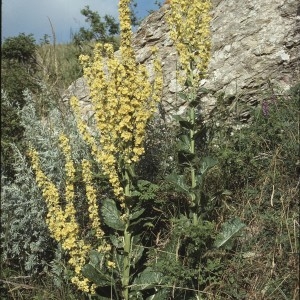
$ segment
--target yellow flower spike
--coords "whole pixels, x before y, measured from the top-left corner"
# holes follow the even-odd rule
[[[70,258],[69,263],[74,269],[76,273],[80,274],[82,267],[85,265],[88,253],[91,248],[91,246],[85,243],[79,236],[79,227],[75,218],[75,208],[73,204],[74,196],[74,189],[73,184],[75,173],[75,171],[71,156],[71,149],[68,138],[64,135],[61,135],[59,141],[66,160],[65,169],[67,178],[65,195],[66,201],[65,209],[62,208],[60,204],[60,197],[58,189],[42,171],[38,154],[36,150],[32,149],[30,150],[29,155],[31,159],[33,169],[36,175],[36,180],[42,191],[43,196],[47,205],[48,210],[46,222],[51,235],[57,242],[61,243],[63,249],[68,251]],[[80,275],[82,277],[75,277],[71,280],[83,291],[88,292],[90,284],[88,280]]]
[[[210,11],[212,6],[210,0],[172,0],[170,3],[170,9],[167,21],[170,27],[170,37],[174,40],[177,51],[180,57],[180,61],[182,69],[187,74],[195,68],[198,70],[198,78],[194,78],[198,81],[206,76],[210,56],[211,44],[211,39],[210,24],[211,18]],[[191,62],[195,66],[191,66]]]
[[[97,202],[97,198],[96,191],[92,184],[92,180],[91,165],[88,160],[83,160],[82,162],[82,166],[83,180],[86,186],[86,193],[89,206],[89,209],[88,207],[90,222],[91,220],[92,229],[94,229],[96,237],[97,237],[100,241],[104,234],[104,233],[101,228],[101,224],[100,219],[98,214],[99,208]]]
[[[91,146],[93,155],[102,168],[104,173],[107,175],[112,186],[115,194],[121,202],[124,200],[124,191],[119,178],[120,171],[118,163],[120,159],[127,163],[136,162],[144,152],[143,148],[143,144],[145,136],[145,125],[148,120],[154,113],[157,103],[160,99],[162,87],[162,76],[161,67],[157,59],[153,66],[157,76],[151,85],[148,74],[145,67],[136,63],[135,58],[134,50],[132,46],[132,35],[129,4],[131,0],[120,0],[119,7],[121,37],[120,52],[122,57],[115,57],[113,50],[113,46],[109,44],[96,44],[93,53],[92,57],[81,56],[81,61],[86,79],[90,89],[90,96],[95,114],[96,127],[100,134],[99,147],[89,132],[88,127],[79,116],[80,112],[78,100],[73,97],[70,101],[76,117],[79,130],[87,144]]]

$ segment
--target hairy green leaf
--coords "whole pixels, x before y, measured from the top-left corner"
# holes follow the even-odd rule
[[[132,290],[145,290],[150,289],[155,287],[156,285],[161,284],[162,280],[162,274],[159,272],[154,271],[151,267],[147,267],[144,271],[140,273],[134,281],[132,288]]]
[[[224,223],[222,227],[222,231],[218,234],[214,244],[214,246],[218,248],[223,247],[221,246],[226,247],[227,244],[228,246],[233,239],[246,225],[237,217],[235,218],[230,220]]]
[[[167,180],[172,183],[177,191],[182,192],[189,194],[190,190],[189,186],[185,183],[185,177],[184,175],[180,175],[173,173],[168,176],[167,175]]]
[[[107,286],[113,284],[114,284],[114,279],[109,276],[104,274],[99,270],[90,264],[86,264],[82,269],[82,274],[92,282],[94,283],[98,286]]]
[[[120,213],[117,208],[116,205],[115,201],[111,199],[105,199],[102,206],[102,213],[105,224],[112,228],[116,230],[124,230],[125,225],[123,221],[122,221],[120,217]]]

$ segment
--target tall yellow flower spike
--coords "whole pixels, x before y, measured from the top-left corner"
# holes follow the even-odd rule
[[[190,73],[197,69],[198,75],[194,78],[198,81],[206,76],[210,56],[211,46],[211,39],[210,24],[211,18],[210,11],[212,6],[210,0],[172,0],[170,3],[170,10],[167,19],[170,29],[170,35],[174,42],[180,58],[181,67],[185,71],[185,75],[192,74]]]
[[[32,149],[29,154],[31,158],[33,170],[35,171],[37,184],[42,189],[42,193],[47,205],[48,210],[46,222],[51,235],[57,242],[61,243],[63,249],[68,251],[70,258],[69,263],[74,270],[75,274],[71,281],[78,286],[79,289],[86,292],[90,291],[90,284],[88,280],[82,276],[81,271],[82,267],[86,264],[87,255],[91,248],[91,245],[85,243],[79,236],[80,233],[79,226],[75,218],[74,195],[74,189],[73,184],[74,182],[75,170],[71,156],[71,150],[68,138],[64,135],[60,135],[60,146],[65,156],[66,163],[65,164],[66,179],[65,198],[65,208],[62,208],[60,201],[60,196],[59,191],[54,184],[42,171],[37,151]]]
[[[87,160],[83,160],[82,163],[82,167],[83,181],[85,182],[86,188],[86,194],[89,206],[88,211],[91,224],[91,228],[95,231],[95,235],[100,241],[104,234],[104,233],[101,228],[101,224],[98,212],[99,212],[99,209],[97,201],[97,194],[95,189],[92,183],[92,174],[91,170],[92,168],[90,162]]]
[[[145,66],[136,63],[134,51],[132,45],[132,36],[129,4],[131,0],[121,0],[119,3],[120,25],[121,31],[120,58],[115,56],[113,50],[113,46],[109,44],[96,44],[92,57],[85,56],[80,56],[80,61],[83,66],[84,74],[90,88],[90,93],[91,101],[93,105],[96,127],[100,134],[100,147],[98,146],[81,119],[79,115],[78,100],[73,97],[71,103],[77,119],[78,126],[85,140],[92,149],[92,153],[96,159],[101,165],[104,172],[109,178],[110,183],[114,190],[114,194],[118,197],[120,201],[124,200],[124,191],[120,181],[120,160],[129,165],[138,161],[140,157],[144,152],[143,144],[145,136],[146,124],[148,120],[155,112],[157,103],[160,99],[162,88],[162,73],[161,66],[156,60],[154,66],[156,77],[153,83],[149,82],[149,77]]]

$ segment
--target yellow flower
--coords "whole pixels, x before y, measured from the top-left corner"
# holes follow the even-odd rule
[[[115,262],[111,261],[107,261],[107,267],[110,268],[116,268],[116,266]]]

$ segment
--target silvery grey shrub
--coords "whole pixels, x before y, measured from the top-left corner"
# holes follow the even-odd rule
[[[36,182],[29,162],[25,153],[21,153],[16,145],[12,145],[13,151],[14,162],[13,166],[16,172],[16,176],[14,181],[9,181],[5,176],[1,176],[1,249],[2,253],[1,260],[2,267],[7,267],[21,269],[31,274],[39,272],[48,268],[57,251],[57,246],[54,241],[50,236],[45,222],[46,210],[46,206]],[[57,146],[58,137],[63,131],[71,137],[74,154],[74,159],[78,161],[85,153],[83,143],[79,144],[81,140],[77,133],[74,120],[70,113],[67,118],[55,105],[50,106],[49,113],[45,116],[38,116],[37,109],[40,101],[47,101],[48,104],[54,103],[50,93],[44,87],[44,93],[38,96],[34,96],[27,91],[23,92],[26,104],[19,112],[21,117],[21,121],[24,128],[24,141],[29,147],[29,142],[36,148],[40,155],[42,165],[45,172],[59,187],[63,188],[64,176],[64,165],[63,158]]]

